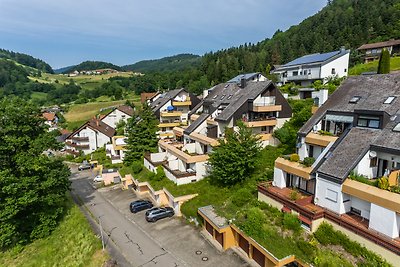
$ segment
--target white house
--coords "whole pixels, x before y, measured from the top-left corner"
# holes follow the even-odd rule
[[[47,130],[51,131],[54,130],[58,128],[58,118],[56,114],[51,112],[44,112],[42,115],[45,120],[45,124],[49,126],[49,129]]]
[[[84,124],[79,128],[68,136],[65,142],[66,152],[73,155],[79,155],[81,151],[85,154],[89,154],[97,149],[105,146],[106,144],[111,142],[111,138],[115,135],[115,129],[101,121],[96,119],[92,119]]]
[[[115,129],[117,124],[121,121],[123,121],[126,123],[128,119],[132,117],[134,113],[134,111],[132,107],[126,105],[122,105],[117,107],[101,118],[101,121],[113,128]]]
[[[293,82],[302,86],[310,86],[315,80],[322,80],[324,83],[333,77],[344,77],[348,75],[349,56],[350,50],[346,50],[342,48],[340,50],[322,54],[318,53],[303,56],[276,68],[270,73],[278,75],[279,85]]]
[[[122,163],[124,159],[126,148],[127,143],[126,142],[127,137],[123,136],[113,136],[112,139],[111,144],[107,144],[106,147],[106,155],[111,158],[112,162],[112,164]]]

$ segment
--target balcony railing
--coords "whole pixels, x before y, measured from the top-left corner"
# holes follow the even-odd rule
[[[276,118],[261,118],[257,119],[253,119],[249,121],[245,121],[244,124],[248,127],[255,127],[270,126],[274,126],[278,123],[277,122]]]
[[[72,147],[79,149],[89,149],[89,144],[83,144],[85,145],[79,144],[78,144],[70,142],[66,142],[66,145]]]
[[[297,176],[301,177],[307,180],[310,179],[310,174],[313,168],[311,167],[307,167],[297,162],[293,162],[280,157],[275,160],[275,168],[281,169],[287,173],[293,174]]]
[[[162,166],[169,172],[178,179],[192,176],[196,176],[196,172],[185,172],[177,170],[171,170],[173,169],[169,168],[168,163],[163,163]]]
[[[182,112],[180,111],[169,111],[167,112],[161,112],[161,117],[178,117],[182,116]]]
[[[331,142],[334,142],[339,138],[335,136],[324,135],[317,133],[313,133],[311,132],[306,136],[305,141],[305,142],[309,144],[316,145],[323,147],[327,147]]]
[[[79,153],[81,152],[70,149],[66,149],[65,151],[69,154],[76,155],[74,156],[78,156],[81,154]]]
[[[89,141],[89,137],[81,137],[75,136],[70,138],[73,139],[71,140],[83,142],[87,142]]]
[[[282,110],[282,106],[281,105],[269,104],[260,105],[260,103],[257,104],[257,106],[254,102],[252,111],[255,112],[272,112],[276,111],[277,112]]]
[[[307,80],[312,79],[313,79],[312,75],[310,74],[306,74],[308,75],[303,75],[289,76],[285,78],[289,81]]]

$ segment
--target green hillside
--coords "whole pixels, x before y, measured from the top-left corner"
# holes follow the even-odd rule
[[[377,60],[367,63],[361,63],[357,64],[351,68],[349,70],[349,75],[359,75],[363,73],[370,72],[377,72],[378,66],[378,60]],[[399,71],[400,69],[400,57],[392,57],[390,60],[390,67],[391,71]]]
[[[173,71],[177,71],[187,69],[193,67],[199,67],[201,60],[200,56],[191,54],[180,54],[178,55],[172,56],[154,60],[146,60],[135,63],[135,64],[123,66],[122,68],[126,70],[140,72],[156,72]]]
[[[15,52],[3,49],[0,49],[0,58],[10,59],[20,64],[34,68],[44,72],[53,73],[53,70],[49,64],[40,59],[38,59],[26,54]]]
[[[77,65],[68,67],[67,68],[63,73],[67,74],[72,72],[76,70],[79,71],[90,70],[103,69],[110,68],[108,69],[113,69],[119,71],[123,70],[118,66],[111,63],[100,61],[85,61]]]

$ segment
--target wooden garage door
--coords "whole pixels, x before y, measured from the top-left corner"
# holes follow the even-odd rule
[[[209,224],[206,220],[206,229],[213,237],[213,228],[211,224]]]
[[[249,242],[244,238],[240,235],[239,236],[239,247],[244,251],[245,251],[246,254],[249,255]]]
[[[223,235],[222,233],[218,233],[216,230],[215,235],[216,239],[221,245],[223,248]]]
[[[265,265],[265,256],[255,247],[253,247],[253,260],[257,262],[260,266],[264,267]]]

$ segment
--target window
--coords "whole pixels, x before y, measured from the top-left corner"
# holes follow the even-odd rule
[[[332,68],[331,73],[331,74],[335,75],[333,74],[336,74],[335,68]]]
[[[221,96],[220,100],[223,100],[226,95],[225,94]]]
[[[384,104],[391,104],[396,97],[392,96],[389,96],[384,102]]]
[[[327,189],[326,192],[326,199],[330,200],[334,202],[337,202],[338,194],[337,192],[330,189]]]
[[[347,72],[347,69],[345,67],[344,72]]]
[[[293,76],[298,76],[298,71],[293,71]]]
[[[215,95],[212,99],[216,100],[215,99],[219,96],[217,95]]]
[[[287,72],[285,72],[282,74],[285,79],[287,76]]]
[[[357,124],[357,126],[362,127],[375,128],[379,128],[380,122],[380,121],[379,117],[365,116],[359,116]]]
[[[370,159],[370,167],[377,167],[377,157],[374,157]]]
[[[350,99],[349,103],[355,104],[358,103],[358,102],[361,98],[361,96],[354,96]]]
[[[311,75],[311,69],[309,69],[308,72],[309,75]]]
[[[230,100],[231,99],[233,95],[232,94],[228,95],[227,101],[228,100]]]

